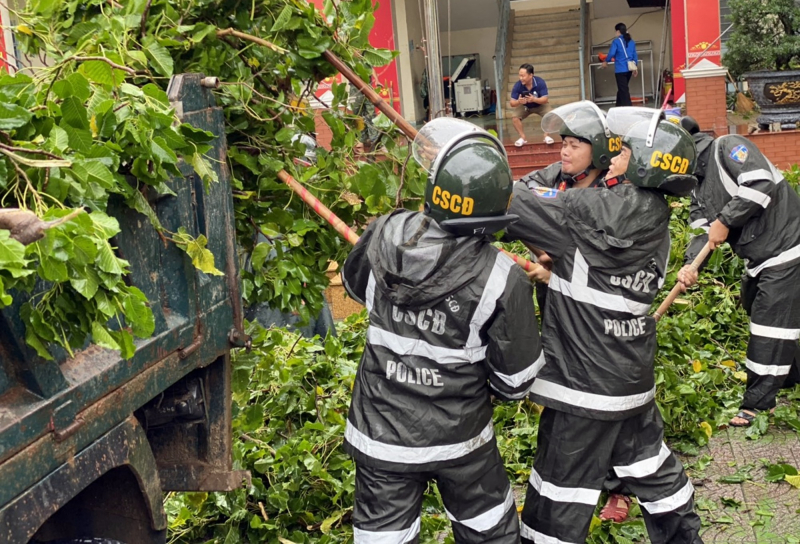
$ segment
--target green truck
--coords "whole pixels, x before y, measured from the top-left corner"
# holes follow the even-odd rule
[[[174,76],[168,88],[168,96],[181,120],[216,134],[213,149],[208,153],[220,179],[207,189],[188,163],[180,165],[183,176],[168,182],[175,195],[150,193],[148,199],[164,227],[174,233],[182,225],[194,236],[205,235],[222,276],[209,276],[195,269],[187,255],[173,244],[165,243],[142,215],[121,203],[110,206],[122,229],[114,241],[120,255],[131,263],[130,281],[147,295],[157,323],[153,337],[138,342],[135,355],[126,361],[114,351],[90,345],[73,356],[46,362],[27,347],[17,305],[0,312],[0,543],[89,542],[120,542],[126,544],[154,544],[166,542],[167,521],[162,504],[164,491],[227,491],[242,486],[249,474],[231,469],[231,428],[230,350],[247,344],[238,276],[230,176],[227,164],[223,112],[215,103],[211,90],[219,82],[195,73]]]

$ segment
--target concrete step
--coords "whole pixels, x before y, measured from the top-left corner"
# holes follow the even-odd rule
[[[528,166],[511,167],[512,175],[513,180],[518,180],[529,173],[535,170],[540,170],[553,163],[543,163],[539,164],[535,164]]]
[[[578,69],[561,72],[549,72],[549,73],[537,71],[537,75],[545,81],[549,92],[551,92],[555,89],[569,88],[573,86],[577,87],[580,83],[580,74]],[[514,84],[519,80],[518,76],[509,76],[506,82],[509,86]]]
[[[516,11],[511,15],[514,17],[515,25],[520,24],[525,24],[537,22],[555,22],[569,20],[580,21],[580,10],[559,10],[557,11],[542,12],[532,11]]]
[[[561,160],[559,149],[561,144],[557,143],[550,146],[549,147],[555,150],[547,152],[535,152],[523,154],[517,154],[509,155],[508,159],[511,168],[526,168],[542,164],[551,164]],[[520,149],[524,149],[529,146],[525,146]]]
[[[513,155],[527,155],[533,153],[547,153],[558,152],[560,148],[558,145],[561,139],[557,136],[553,136],[557,143],[552,145],[545,144],[542,142],[534,141],[519,148],[513,145],[513,143],[506,143],[504,146],[509,157]]]
[[[542,22],[530,23],[523,25],[515,24],[513,31],[515,39],[526,35],[532,38],[550,38],[564,35],[568,36],[573,35],[579,35],[580,29],[580,24],[572,21],[565,22]]]
[[[509,61],[511,68],[518,71],[518,67],[525,63],[532,63],[537,71],[541,63],[536,61],[542,61],[547,64],[555,64],[572,61],[579,62],[579,54],[576,46],[575,48],[570,47],[568,51],[557,53],[549,54],[545,57],[540,55],[517,55],[513,52]]]
[[[535,74],[544,77],[542,74],[547,74],[551,76],[555,74],[566,72],[572,73],[577,70],[579,74],[580,66],[580,61],[576,54],[575,58],[560,60],[556,62],[534,63]],[[513,77],[516,81],[518,77],[518,66],[525,62],[520,62],[520,64],[513,63],[509,69],[509,77]]]
[[[577,53],[580,41],[577,32],[572,35],[542,38],[525,36],[521,38],[516,32],[512,44],[512,56],[514,56],[514,52],[521,49],[527,50],[532,54],[536,54],[542,56],[546,56],[553,52],[560,52],[567,51],[571,49]]]
[[[577,55],[579,46],[579,42],[574,43],[570,42],[565,44],[549,46],[543,49],[527,45],[527,42],[520,42],[520,45],[510,47],[510,56],[515,59],[521,57],[531,58],[533,57],[538,58],[557,59],[561,55],[569,53],[573,53]]]
[[[551,95],[548,103],[554,108],[567,104],[579,101],[580,99],[580,93],[578,88],[576,91],[568,94],[563,94]],[[513,119],[513,108],[511,108],[508,100],[505,101],[503,111],[503,118],[508,119]]]

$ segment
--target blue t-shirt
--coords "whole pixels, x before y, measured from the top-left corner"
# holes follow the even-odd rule
[[[532,84],[532,88],[529,90],[521,81],[517,81],[511,91],[511,98],[517,101],[520,97],[531,96],[539,98],[549,95],[545,81],[541,78],[537,76],[533,76]],[[541,106],[541,104],[529,103],[523,105],[530,110]]]
[[[638,63],[638,57],[634,40],[632,40],[625,46],[624,38],[618,36],[612,43],[608,55],[607,60],[614,59],[615,73],[625,73],[630,71],[627,65],[628,59]]]

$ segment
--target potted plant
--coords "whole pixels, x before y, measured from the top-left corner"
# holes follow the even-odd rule
[[[751,94],[762,110],[758,120],[759,125],[768,125],[773,123],[794,124],[800,121],[800,0],[730,0],[729,5],[731,12],[730,19],[734,26],[727,44],[727,50],[723,57],[723,63],[735,77],[743,76],[747,80]]]

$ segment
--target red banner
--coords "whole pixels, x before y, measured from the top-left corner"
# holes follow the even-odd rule
[[[681,71],[687,68],[687,54],[689,68],[704,59],[721,66],[720,20],[720,11],[719,0],[678,0],[672,3],[672,32],[675,100],[679,99],[685,92],[685,86]]]
[[[374,14],[375,22],[370,34],[370,44],[376,48],[395,50],[395,44],[391,0],[373,0],[373,4],[378,6]],[[394,60],[389,64],[375,68],[375,75],[378,82],[370,82],[375,85],[378,93],[385,101],[391,104],[396,111],[400,112],[400,101],[397,62]],[[340,74],[334,78],[327,78],[321,82],[314,95],[326,104],[330,104],[330,92],[333,81],[340,83],[344,80]],[[307,0],[322,12],[325,0]],[[320,107],[323,105],[318,102],[313,107]]]

